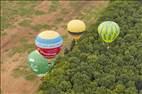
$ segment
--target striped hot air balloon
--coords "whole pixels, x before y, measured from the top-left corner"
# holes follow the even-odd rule
[[[71,20],[67,25],[67,29],[70,35],[72,35],[73,39],[77,40],[80,39],[81,34],[86,30],[86,26],[84,22],[80,20]]]
[[[60,51],[62,46],[63,40],[63,38],[59,35],[60,34],[54,31],[45,31],[43,32],[42,32],[36,37],[35,42],[37,49],[40,53],[41,54],[45,57],[49,59],[51,59],[55,57]]]
[[[28,63],[31,68],[33,71],[33,72],[37,74],[37,76],[41,77],[45,75],[46,75],[47,71],[48,73],[49,68],[49,64],[47,62],[49,61],[41,55],[36,49],[35,51],[33,51],[29,54],[28,59]]]
[[[98,28],[98,32],[100,36],[105,42],[110,43],[116,39],[120,32],[120,29],[118,24],[112,21],[106,21],[102,23],[101,23]]]

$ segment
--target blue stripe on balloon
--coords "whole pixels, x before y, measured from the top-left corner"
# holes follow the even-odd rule
[[[36,46],[43,48],[55,48],[61,46],[63,42],[63,40],[60,40],[62,41],[52,44],[47,44],[41,43],[37,41],[35,42],[36,44]]]
[[[62,37],[58,36],[57,38],[51,39],[44,39],[38,36],[36,38],[37,43],[38,42],[44,44],[53,44],[58,42],[63,41]]]

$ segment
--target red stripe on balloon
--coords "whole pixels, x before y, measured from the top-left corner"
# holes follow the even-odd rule
[[[47,48],[43,48],[37,47],[37,51],[38,50],[40,54],[49,59],[54,58],[60,51],[62,46],[55,48],[49,48],[51,49]]]

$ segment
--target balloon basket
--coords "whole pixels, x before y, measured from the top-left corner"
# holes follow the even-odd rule
[[[108,49],[111,47],[107,46],[107,50]]]
[[[110,45],[111,44],[107,43],[107,49],[110,49]]]

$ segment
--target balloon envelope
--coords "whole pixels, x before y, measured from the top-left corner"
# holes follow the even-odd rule
[[[98,28],[98,32],[101,37],[105,42],[110,43],[116,39],[120,32],[120,28],[119,28],[118,24],[112,21],[106,21],[102,23],[101,23]]]
[[[75,40],[78,40],[83,32],[86,30],[86,26],[84,22],[80,20],[71,20],[67,25],[67,29],[68,31],[72,36]]]
[[[41,55],[36,49],[35,51],[31,52],[28,57],[28,63],[31,68],[38,76],[43,76],[47,74],[45,73],[47,73],[49,69],[48,60]]]
[[[35,42],[37,49],[40,53],[41,54],[45,57],[49,59],[54,58],[60,51],[62,46],[63,40],[62,38],[57,32],[53,31],[43,31],[45,32],[41,32],[36,38]]]

